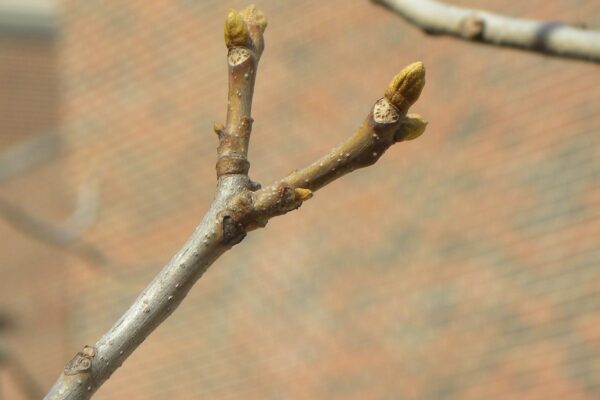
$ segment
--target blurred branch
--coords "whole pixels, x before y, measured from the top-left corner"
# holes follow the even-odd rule
[[[216,166],[218,181],[215,197],[211,206],[188,241],[144,290],[112,328],[92,346],[86,346],[68,362],[45,399],[89,399],[155,328],[159,326],[182,302],[193,285],[219,256],[244,239],[249,231],[265,226],[269,219],[296,209],[313,196],[314,192],[349,172],[374,164],[393,143],[416,138],[425,130],[426,122],[417,115],[406,115],[408,109],[418,98],[425,84],[425,70],[422,62],[413,63],[396,75],[381,98],[372,106],[363,124],[356,133],[322,158],[263,189],[248,178],[249,164],[247,154],[252,123],[251,108],[256,73],[263,46],[263,35],[267,22],[263,14],[252,5],[240,12],[230,11],[225,23],[225,42],[228,50],[229,82],[226,125],[216,124],[214,129],[219,138]]]
[[[0,183],[1,183],[23,174],[52,160],[59,154],[61,146],[61,137],[55,134],[43,134],[27,141],[13,146],[0,153]]]
[[[17,230],[39,241],[72,253],[93,265],[104,267],[114,264],[112,260],[98,248],[81,237],[85,230],[93,224],[97,215],[98,201],[98,193],[97,184],[88,181],[79,188],[77,205],[75,211],[63,226],[57,226],[33,215],[17,205],[0,197],[0,218],[8,223]]]
[[[43,2],[22,2],[14,1],[10,2],[0,1],[0,36],[13,36],[32,38],[40,40],[51,40],[55,39],[59,29],[58,19],[56,13],[55,6],[53,1]]]
[[[412,24],[422,29],[429,34],[445,34],[463,39],[492,45],[514,47],[560,57],[573,58],[596,62],[600,61],[600,32],[587,30],[563,23],[514,18],[481,10],[448,5],[435,0],[371,0],[394,12]]]

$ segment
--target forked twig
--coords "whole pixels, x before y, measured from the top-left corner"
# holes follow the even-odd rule
[[[192,286],[217,258],[243,239],[249,231],[266,225],[269,219],[298,208],[320,188],[349,172],[373,164],[394,143],[415,138],[424,132],[426,122],[419,116],[406,114],[410,106],[418,99],[425,82],[425,71],[422,63],[417,62],[402,70],[392,81],[383,98],[377,101],[356,133],[328,154],[310,165],[262,189],[249,179],[247,153],[252,123],[251,112],[252,98],[258,63],[263,49],[263,34],[268,22],[263,14],[251,5],[240,12],[230,11],[225,24],[225,41],[228,49],[229,87],[226,125],[214,125],[219,138],[217,169],[218,183],[213,203],[188,241],[146,288],[114,326],[94,346],[86,346],[67,364],[45,399],[88,399],[161,322],[165,320],[183,300]]]

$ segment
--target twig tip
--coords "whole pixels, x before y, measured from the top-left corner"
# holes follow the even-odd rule
[[[253,3],[240,12],[240,14],[247,23],[256,25],[260,30],[263,34],[268,24],[267,18],[265,16]]]
[[[244,46],[248,44],[250,40],[247,24],[242,15],[232,8],[228,14],[225,22],[224,33],[225,42],[227,47]]]
[[[390,83],[385,93],[385,97],[402,113],[406,113],[409,107],[417,101],[425,84],[425,68],[423,62],[417,61],[407,66],[394,77]]]

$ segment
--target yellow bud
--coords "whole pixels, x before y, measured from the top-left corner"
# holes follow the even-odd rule
[[[309,189],[303,188],[295,188],[294,191],[295,198],[302,201],[305,201],[309,199],[313,196],[313,192]]]
[[[426,128],[428,121],[421,116],[417,114],[407,114],[400,122],[399,129],[395,137],[396,141],[403,141],[412,140],[417,138],[423,134]]]
[[[225,22],[224,33],[225,42],[227,47],[240,46],[244,46],[248,44],[250,39],[248,28],[246,23],[243,17],[239,13],[232,9],[228,14]]]
[[[385,93],[385,97],[403,114],[406,113],[410,106],[417,101],[425,84],[425,68],[422,62],[416,62],[407,66],[393,78]]]
[[[267,26],[268,22],[266,18],[262,12],[256,8],[256,6],[252,4],[240,12],[240,14],[244,19],[247,23],[257,25],[260,30],[263,34]]]
[[[214,132],[218,135],[219,135],[223,132],[224,128],[223,124],[219,123],[214,123],[213,128]]]

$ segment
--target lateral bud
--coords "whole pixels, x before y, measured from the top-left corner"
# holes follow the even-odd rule
[[[301,201],[305,201],[313,197],[313,193],[310,189],[302,188],[295,188],[294,190],[294,194],[296,199]]]
[[[420,95],[425,84],[425,67],[421,61],[410,64],[406,67],[395,76],[386,90],[385,97],[389,100],[391,104],[395,106],[401,114],[406,114],[411,105],[416,102]]]
[[[401,119],[399,128],[395,136],[395,141],[406,141],[415,139],[422,135],[424,132],[428,123],[423,117],[417,114],[409,114]]]
[[[231,9],[228,14],[225,22],[224,35],[226,46],[229,48],[237,46],[247,46],[250,41],[250,37],[247,24],[242,15],[235,10]]]
[[[223,132],[225,128],[223,124],[219,123],[214,123],[213,128],[213,132],[214,130],[215,134],[219,135]]]

